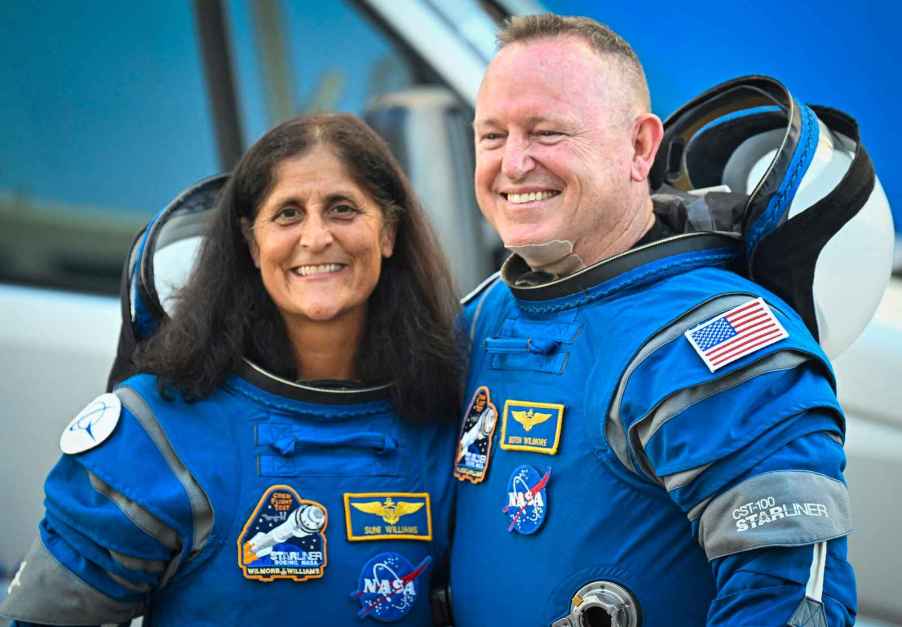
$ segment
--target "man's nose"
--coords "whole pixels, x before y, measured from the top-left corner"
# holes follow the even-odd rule
[[[512,180],[518,180],[522,178],[533,169],[535,164],[531,154],[531,146],[529,141],[524,138],[509,137],[504,147],[502,170],[503,174],[508,178]]]
[[[310,250],[315,251],[323,250],[333,242],[334,238],[329,224],[321,217],[315,214],[308,217],[303,225],[300,241],[301,246]]]

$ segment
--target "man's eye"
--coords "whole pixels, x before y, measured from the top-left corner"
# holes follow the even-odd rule
[[[545,138],[553,138],[562,135],[562,133],[558,131],[554,130],[539,130],[534,133],[538,136]]]
[[[481,135],[480,140],[487,142],[496,142],[503,139],[503,134],[496,132],[488,132]]]

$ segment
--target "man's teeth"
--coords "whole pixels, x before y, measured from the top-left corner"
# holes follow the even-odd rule
[[[507,201],[516,204],[544,200],[556,195],[559,192],[553,191],[543,191],[539,192],[519,193],[511,193],[507,194]]]
[[[295,267],[294,272],[302,276],[306,276],[314,274],[328,273],[332,273],[340,271],[344,267],[340,264],[322,264],[318,265],[310,265]]]

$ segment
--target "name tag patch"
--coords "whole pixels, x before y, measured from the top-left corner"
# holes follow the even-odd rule
[[[564,404],[511,400],[506,400],[504,407],[500,445],[502,449],[536,452],[551,455],[557,454],[560,439],[564,409]]]
[[[347,540],[352,541],[395,540],[411,540],[432,541],[432,527],[430,495],[426,492],[418,493],[396,492],[370,492],[368,493],[344,493],[344,503]]]
[[[350,595],[360,601],[361,607],[357,617],[364,618],[368,617],[380,622],[392,622],[399,621],[411,611],[418,596],[422,591],[420,576],[425,573],[431,562],[431,557],[427,555],[415,568],[405,556],[393,552],[385,552],[377,555],[365,563],[360,574],[356,591]]]
[[[548,504],[546,488],[552,471],[549,467],[544,474],[540,474],[535,468],[529,465],[521,465],[514,470],[507,484],[506,500],[502,511],[508,519],[508,532],[514,532],[526,535],[532,534],[539,530],[548,514]]]
[[[252,512],[237,540],[238,562],[245,578],[268,583],[278,579],[286,579],[301,582],[322,577],[327,563],[327,548],[325,531],[327,526],[327,510],[321,503],[302,498],[292,487],[285,485],[275,485],[267,489]]]
[[[498,412],[492,401],[488,386],[479,386],[475,392],[464,416],[460,434],[454,470],[454,476],[458,479],[478,483],[482,482],[487,474],[491,456],[493,437],[498,421]]]

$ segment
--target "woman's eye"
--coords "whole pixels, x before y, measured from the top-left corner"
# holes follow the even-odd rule
[[[300,209],[294,206],[289,205],[282,208],[274,217],[274,221],[282,223],[294,222],[302,217]]]
[[[335,204],[331,209],[332,214],[338,217],[345,218],[349,218],[355,216],[359,211],[355,206],[348,204]]]

